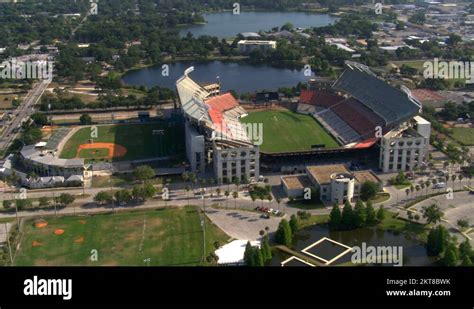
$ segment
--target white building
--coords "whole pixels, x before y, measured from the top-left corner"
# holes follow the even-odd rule
[[[182,110],[186,119],[185,129],[186,133],[186,153],[192,171],[196,173],[205,173],[208,167],[212,167],[217,181],[221,183],[232,181],[235,177],[244,180],[259,179],[259,147],[254,145],[248,136],[246,127],[240,123],[240,118],[246,116],[247,112],[241,107],[236,99],[229,93],[220,95],[219,88],[214,87],[206,88],[193,81],[188,75],[194,68],[189,68],[176,84]]]
[[[240,52],[246,54],[250,53],[255,50],[259,49],[263,52],[273,49],[276,49],[277,45],[277,41],[251,40],[242,40],[238,42],[238,47]]]
[[[411,171],[424,165],[428,155],[428,147],[430,142],[431,126],[430,122],[419,116],[415,116],[412,120],[389,132],[383,136],[380,145],[380,168],[386,173],[390,172]]]

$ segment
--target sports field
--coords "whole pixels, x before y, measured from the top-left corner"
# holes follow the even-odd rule
[[[76,158],[83,158],[89,161],[97,160],[110,161],[124,161],[142,159],[163,156],[177,156],[184,153],[184,128],[179,125],[169,125],[164,122],[162,123],[136,124],[118,125],[94,126],[82,128],[73,135],[66,143],[60,155],[61,158],[69,159]],[[160,130],[164,129],[164,136],[153,134],[154,130]]]
[[[324,129],[313,117],[292,112],[288,110],[267,110],[250,113],[247,117],[242,118],[242,123],[263,123],[263,145],[260,146],[261,151],[270,153],[281,152],[300,151],[311,150],[312,145],[324,144],[326,148],[334,148],[339,147],[338,142],[328,133]]]
[[[474,144],[474,128],[451,128],[452,132],[451,137],[460,143],[466,146],[473,146]]]
[[[170,208],[161,210],[128,212],[81,217],[46,218],[47,225],[43,227],[36,227],[38,222],[30,221],[25,222],[23,235],[20,248],[15,259],[15,266],[76,266],[146,266],[145,260],[150,258],[150,266],[177,266],[206,265],[201,262],[203,254],[203,236],[198,208],[190,206],[182,209]],[[206,219],[206,257],[215,250],[214,242],[219,241],[225,243],[229,237],[212,223]],[[97,250],[97,261],[91,261],[91,250]]]

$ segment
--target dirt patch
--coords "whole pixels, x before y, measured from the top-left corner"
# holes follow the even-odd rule
[[[43,244],[37,241],[33,241],[32,243],[32,247],[38,247],[43,245]]]
[[[54,232],[54,234],[59,235],[57,236],[62,235],[63,235],[65,231],[62,229],[56,229]]]
[[[127,152],[126,148],[120,145],[112,143],[91,143],[87,144],[83,144],[78,147],[76,155],[77,158],[80,158],[80,153],[82,150],[93,149],[91,150],[103,149],[107,149],[108,151],[108,155],[104,157],[101,158],[106,159],[110,159],[123,157],[125,156]]]
[[[79,223],[83,225],[87,224],[86,223],[86,220],[79,220]]]
[[[84,241],[84,236],[80,236],[78,239],[74,240],[74,243],[78,243],[77,244],[85,242]]]
[[[35,228],[40,229],[44,228],[48,226],[48,222],[44,221],[39,221],[35,223]]]

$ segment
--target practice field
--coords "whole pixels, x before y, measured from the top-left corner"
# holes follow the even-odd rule
[[[184,128],[180,125],[170,125],[164,123],[135,124],[119,125],[93,126],[80,129],[68,140],[62,150],[60,157],[66,159],[79,158],[83,158],[89,161],[97,160],[114,161],[123,161],[143,159],[147,158],[165,156],[178,156],[184,153]],[[163,136],[157,134],[156,130],[164,130]],[[97,128],[97,134],[93,131]]]
[[[149,266],[183,266],[206,265],[201,262],[203,254],[203,235],[198,208],[190,206],[180,209],[172,208],[142,212],[141,211],[80,217],[48,218],[41,225],[30,220],[23,226],[24,232],[19,251],[15,260],[15,265],[22,266],[146,266],[145,259],[150,259]],[[214,243],[218,241],[225,243],[229,237],[206,218],[206,257],[216,249]],[[91,252],[94,248],[97,252],[97,261],[91,261]]]
[[[452,132],[451,137],[460,143],[466,146],[473,146],[474,144],[474,128],[451,128]]]
[[[301,151],[310,150],[312,145],[317,145],[324,144],[326,148],[336,148],[340,146],[335,139],[328,133],[323,128],[315,119],[308,115],[303,115],[287,110],[268,110],[251,113],[246,117],[242,118],[242,123],[263,123],[263,145],[261,145],[261,151],[270,153],[281,152]]]

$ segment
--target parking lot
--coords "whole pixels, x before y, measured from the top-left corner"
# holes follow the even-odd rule
[[[256,240],[260,238],[259,232],[267,227],[269,233],[275,232],[281,219],[280,217],[271,216],[267,219],[262,218],[262,213],[248,211],[217,209],[207,209],[206,212],[207,216],[220,228],[229,236],[236,239],[247,240]]]
[[[411,209],[421,212],[423,206],[429,206],[433,204],[437,204],[441,209],[444,213],[444,218],[452,224],[456,225],[458,220],[463,219],[469,221],[470,227],[474,227],[474,195],[467,192],[455,192],[452,199],[448,199],[446,195],[442,195],[431,198],[421,202]]]

